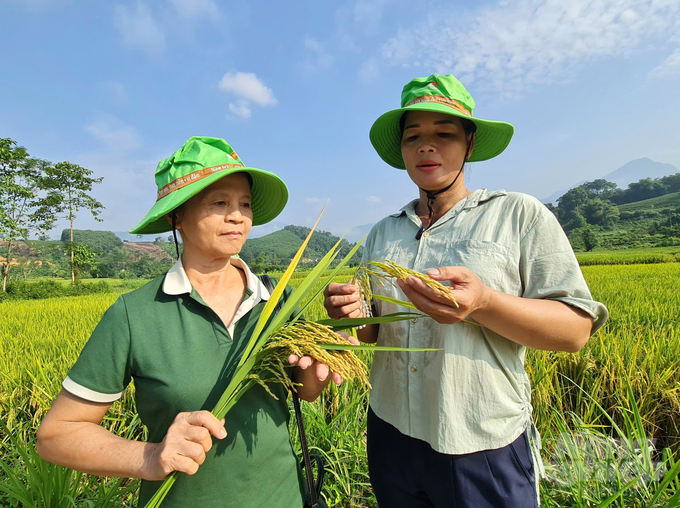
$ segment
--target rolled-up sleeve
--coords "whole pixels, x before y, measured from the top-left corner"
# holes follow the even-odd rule
[[[556,218],[549,210],[545,209],[536,221],[522,237],[520,247],[521,254],[520,263],[520,272],[523,288],[523,297],[558,300],[588,313],[594,320],[591,335],[604,325],[609,315],[605,305],[593,299],[568,239]]]

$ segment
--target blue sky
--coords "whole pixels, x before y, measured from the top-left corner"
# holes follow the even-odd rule
[[[131,229],[155,202],[154,167],[192,135],[220,136],[230,142],[247,165],[273,171],[282,177],[291,191],[288,206],[272,225],[255,228],[258,235],[288,224],[311,225],[324,203],[330,201],[319,228],[341,234],[390,214],[418,195],[406,174],[384,164],[373,150],[367,137],[371,124],[380,114],[399,106],[401,89],[412,77],[451,72],[463,82],[476,100],[475,116],[514,123],[517,131],[508,149],[496,159],[471,165],[466,172],[467,187],[521,191],[543,198],[574,183],[604,176],[631,160],[643,157],[680,166],[680,3],[676,0],[513,0],[464,2],[387,0],[270,2],[256,1],[181,0],[90,2],[71,0],[0,0],[0,45],[3,49],[0,102],[0,136],[14,139],[35,157],[81,164],[105,180],[93,193],[106,207],[101,224],[82,212],[75,227],[119,231]]]

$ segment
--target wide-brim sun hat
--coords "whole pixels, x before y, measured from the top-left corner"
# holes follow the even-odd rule
[[[383,160],[388,164],[399,169],[405,169],[401,151],[401,136],[400,121],[403,114],[408,111],[427,111],[456,116],[473,122],[476,127],[474,148],[468,160],[470,162],[488,160],[502,153],[508,145],[514,132],[514,126],[506,122],[487,120],[473,117],[475,101],[459,80],[450,74],[444,75],[434,74],[427,77],[415,78],[404,86],[401,97],[401,108],[390,111],[382,115],[374,122],[369,135],[372,145]]]
[[[246,166],[234,150],[224,139],[198,136],[191,138],[168,158],[161,161],[155,170],[155,180],[157,187],[157,198],[156,202],[140,223],[129,232],[133,234],[152,234],[171,231],[172,227],[166,219],[166,214],[171,212],[204,189],[221,178],[237,172],[247,173],[252,179],[251,191],[252,201],[253,225],[261,225],[273,220],[284,208],[288,199],[288,190],[284,182],[276,175],[267,171]]]

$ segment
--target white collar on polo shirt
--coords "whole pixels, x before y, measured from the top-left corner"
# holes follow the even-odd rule
[[[166,274],[163,284],[163,292],[169,295],[177,295],[191,293],[192,287],[184,269],[181,257],[171,268]],[[231,260],[232,265],[243,270],[246,275],[246,284],[252,293],[251,297],[256,302],[269,299],[270,293],[258,277],[253,274],[245,262],[241,258],[232,257]]]

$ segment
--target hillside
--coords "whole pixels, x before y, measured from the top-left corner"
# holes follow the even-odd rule
[[[591,250],[595,248],[602,250],[672,246],[680,245],[680,190],[652,198],[634,201],[617,205],[606,199],[606,192],[590,197],[582,186],[568,192],[559,207],[551,208],[560,221],[575,250]],[[677,174],[673,177],[663,177],[677,179]],[[629,188],[636,187],[633,183]]]
[[[287,230],[283,229],[258,238],[248,239],[241,251],[240,256],[245,262],[249,264],[262,253],[266,255],[273,256],[281,260],[290,260],[302,244],[302,240],[295,234]]]
[[[171,255],[159,245],[149,242],[124,242],[122,248],[128,250],[132,253],[132,256],[135,261],[141,259],[146,254],[152,259],[159,261],[167,260],[171,260],[173,259]]]
[[[678,168],[670,164],[656,162],[646,158],[631,161],[604,176],[594,176],[588,180],[592,181],[600,178],[616,184],[619,188],[624,189],[630,184],[646,178],[654,179],[675,174],[679,172]],[[557,203],[557,200],[568,191],[585,183],[585,181],[581,181],[566,189],[560,190],[541,200],[544,203]]]
[[[103,241],[111,236],[108,232],[88,231],[76,236],[94,252],[94,262],[81,267],[82,277],[109,278],[151,278],[166,272],[172,265],[173,259],[169,253],[170,244],[120,242],[107,244]],[[70,277],[70,256],[67,243],[60,241],[25,241],[13,242],[10,280],[22,280],[39,277]],[[4,264],[8,242],[0,241],[0,265]]]
[[[620,212],[635,212],[645,210],[663,211],[663,210],[680,208],[680,191],[662,196],[630,203],[623,204],[618,206]]]
[[[288,225],[283,229],[261,237],[247,240],[240,254],[244,261],[250,265],[258,261],[252,268],[256,271],[261,271],[274,265],[287,265],[310,232],[310,228],[292,225]],[[302,264],[314,262],[324,255],[341,239],[325,231],[315,231],[303,255]],[[346,255],[354,245],[343,239],[340,244],[340,257]],[[360,260],[361,248],[355,258]]]

